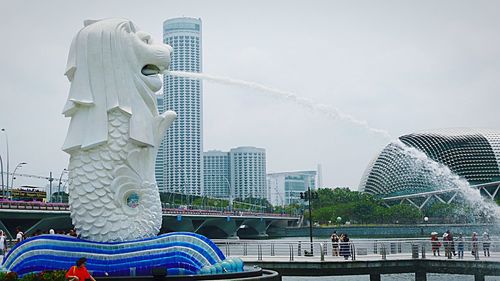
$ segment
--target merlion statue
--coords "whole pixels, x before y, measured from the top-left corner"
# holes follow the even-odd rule
[[[162,83],[158,75],[169,67],[172,48],[164,44],[153,44],[150,35],[138,29],[131,21],[123,19],[106,19],[98,21],[85,21],[85,27],[78,32],[72,42],[65,74],[71,82],[69,96],[62,113],[71,119],[63,150],[70,154],[69,173],[69,203],[72,221],[81,238],[96,241],[125,241],[157,235],[161,226],[162,212],[158,189],[155,182],[154,167],[157,150],[166,130],[176,118],[176,114],[171,110],[159,115],[155,93],[161,89]]]

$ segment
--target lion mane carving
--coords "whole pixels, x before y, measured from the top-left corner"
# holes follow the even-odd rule
[[[162,114],[158,113],[155,93],[161,89],[162,84],[158,74],[169,68],[172,47],[164,44],[153,44],[150,35],[138,29],[131,21],[123,19],[106,19],[97,21],[87,21],[72,41],[65,74],[71,83],[68,99],[62,113],[71,119],[63,150],[70,154],[69,173],[69,202],[72,221],[80,237],[95,241],[125,241],[154,236],[159,232],[162,220],[161,205],[154,175],[154,163],[158,147],[166,130],[176,118],[174,111],[167,111]]]

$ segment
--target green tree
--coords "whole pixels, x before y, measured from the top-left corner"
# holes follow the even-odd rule
[[[415,223],[421,221],[422,215],[419,209],[409,205],[399,205],[387,208],[381,200],[376,198],[369,194],[356,191],[352,191],[346,188],[339,188],[333,189],[323,188],[317,190],[319,199],[312,199],[313,215],[313,220],[321,223],[325,223],[329,221],[335,222],[337,217],[341,217],[343,221],[349,221],[352,223],[359,223],[363,224],[372,223],[395,223],[396,221],[400,223]]]
[[[353,215],[352,219],[357,222],[360,223],[366,223],[375,222],[376,218],[375,215],[376,215],[375,211],[377,206],[373,201],[369,200],[361,200],[363,201],[358,201],[354,203],[353,208]]]
[[[329,221],[333,221],[334,212],[334,208],[330,206],[331,207],[324,207],[317,210],[313,211],[313,215],[312,217],[313,221],[318,222],[321,224],[325,224],[329,222]]]
[[[402,204],[389,207],[387,211],[386,223],[416,223],[420,222],[423,216],[420,210],[414,206],[405,204]]]

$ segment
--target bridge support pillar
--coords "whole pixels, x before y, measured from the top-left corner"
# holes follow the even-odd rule
[[[370,274],[370,281],[381,281],[381,275],[379,274]]]
[[[419,271],[415,272],[415,281],[427,281],[427,275],[425,271]]]
[[[477,281],[485,281],[485,275],[481,274],[475,274],[474,276],[474,280]]]

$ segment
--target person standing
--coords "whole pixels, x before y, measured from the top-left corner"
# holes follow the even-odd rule
[[[463,259],[464,253],[464,245],[465,241],[464,240],[463,233],[459,233],[459,235],[457,239],[456,238],[457,242],[458,258],[461,259]]]
[[[438,257],[439,255],[440,257],[440,250],[441,244],[439,241],[438,236],[437,238],[438,233],[436,232],[432,232],[431,235],[431,243],[433,255],[436,256],[436,252]]]
[[[476,257],[478,256],[478,240],[477,233],[475,232],[473,232],[471,240],[472,240],[472,249],[471,254]]]
[[[22,232],[20,227],[18,227],[20,226],[16,227],[16,244],[17,244],[23,241],[24,239],[24,233]]]
[[[77,237],[77,234],[75,229],[71,229],[68,233],[67,235],[74,237]]]
[[[454,256],[458,255],[456,254],[454,238],[452,232],[449,230],[447,230],[448,236],[448,240],[450,244],[449,247],[450,245],[450,252],[453,253],[453,257]]]
[[[488,233],[486,232],[484,232],[483,235],[483,246],[484,256],[490,257],[490,249],[491,241]]]
[[[76,266],[72,266],[68,271],[65,276],[67,280],[74,281],[84,281],[88,279],[95,281],[95,280],[90,274],[86,268],[85,265],[87,260],[84,256],[76,262]]]
[[[345,260],[349,260],[348,259],[350,255],[350,241],[348,236],[346,232],[345,234],[342,234],[340,240],[340,255],[344,257]]]
[[[332,256],[339,256],[339,236],[338,238],[337,234],[335,230],[331,236],[332,246]]]
[[[6,245],[7,244],[6,241],[6,237],[3,231],[4,230],[0,230],[0,255],[4,256],[7,248]]]
[[[451,244],[448,238],[448,233],[445,232],[443,235],[443,244],[445,251],[445,256],[449,259],[451,259],[451,251],[450,246]]]

